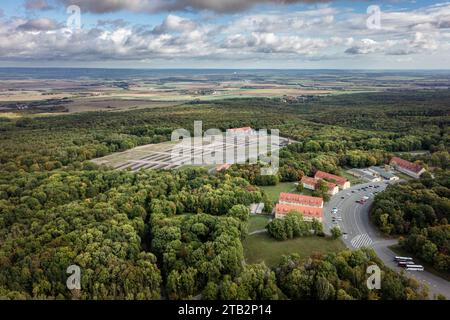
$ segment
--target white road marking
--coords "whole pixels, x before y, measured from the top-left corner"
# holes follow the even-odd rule
[[[359,248],[371,245],[373,242],[371,238],[370,238],[368,234],[362,234],[355,236],[351,241],[351,245],[355,248]]]

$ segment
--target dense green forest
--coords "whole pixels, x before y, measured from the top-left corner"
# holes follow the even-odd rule
[[[289,299],[316,300],[342,300],[365,299],[401,300],[426,299],[428,295],[427,289],[422,290],[418,282],[398,274],[386,267],[382,267],[381,290],[368,290],[365,282],[366,276],[366,267],[375,264],[379,266],[383,265],[372,249],[361,249],[356,251],[345,250],[339,253],[322,256],[313,256],[306,263],[301,261],[296,255],[285,256],[276,270],[277,283]]]
[[[306,103],[285,104],[277,99],[240,99],[120,112],[92,112],[67,115],[37,116],[23,112],[19,118],[0,118],[0,296],[13,299],[37,298],[126,299],[182,299],[200,296],[205,299],[352,299],[413,299],[423,297],[418,285],[386,269],[383,291],[376,294],[365,291],[364,267],[372,262],[380,263],[370,251],[344,252],[329,256],[316,256],[305,264],[291,257],[273,271],[264,265],[249,265],[245,263],[241,241],[247,233],[250,202],[264,202],[270,212],[272,204],[258,186],[275,184],[279,181],[297,181],[303,174],[310,175],[317,169],[337,173],[343,166],[358,167],[386,163],[394,152],[429,150],[430,156],[410,157],[432,167],[448,168],[450,96],[447,92],[404,93],[387,93],[321,97]],[[298,141],[281,150],[280,170],[277,176],[262,178],[258,166],[235,166],[228,172],[213,177],[201,169],[162,171],[121,172],[98,167],[87,160],[140,145],[170,140],[171,131],[180,128],[192,129],[194,120],[203,120],[203,128],[227,128],[249,126],[255,128],[280,129],[282,135]],[[404,197],[418,188],[419,200],[406,201],[407,210],[424,213],[380,226],[390,233],[418,234],[434,244],[439,265],[443,265],[441,254],[447,255],[446,269],[448,266],[448,233],[444,220],[448,215],[448,171],[436,172],[436,179],[427,179],[394,188],[409,188]],[[69,292],[65,286],[67,266],[79,264],[83,275],[81,292]],[[417,246],[418,239],[405,241],[405,246]],[[291,228],[283,226],[286,237],[290,237]],[[299,227],[292,235],[301,235],[303,229]],[[386,199],[397,193],[388,189]],[[423,198],[428,208],[418,207]],[[443,232],[447,232],[447,241],[441,241]]]
[[[433,265],[436,269],[449,272],[450,270],[450,171],[439,170],[433,179],[430,174],[423,174],[420,179],[390,186],[386,191],[376,196],[372,209],[371,218],[381,231],[387,234],[404,235],[400,240],[400,245],[405,249]]]

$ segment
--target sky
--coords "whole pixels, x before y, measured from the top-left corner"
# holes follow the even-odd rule
[[[450,69],[450,2],[417,0],[357,1],[295,0],[71,0],[0,0],[0,67],[91,67],[114,68],[197,68],[352,69]]]

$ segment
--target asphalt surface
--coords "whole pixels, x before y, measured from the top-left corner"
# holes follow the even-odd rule
[[[450,282],[429,272],[407,271],[397,266],[393,259],[397,255],[388,247],[397,243],[397,239],[385,239],[374,227],[369,221],[369,211],[374,199],[374,192],[383,192],[389,183],[384,182],[374,182],[356,185],[348,189],[340,191],[337,195],[333,196],[324,209],[324,226],[325,232],[329,233],[330,228],[337,224],[344,233],[343,240],[346,246],[353,250],[363,247],[369,247],[374,249],[380,259],[389,267],[398,272],[404,270],[406,275],[415,279],[429,287],[431,297],[440,293],[450,299]],[[355,202],[360,200],[365,196],[370,197],[364,205]],[[332,208],[338,208],[338,214],[332,214]],[[337,221],[333,224],[332,216],[338,217]],[[368,187],[366,191],[362,190],[363,187]],[[373,187],[378,186],[378,188]]]

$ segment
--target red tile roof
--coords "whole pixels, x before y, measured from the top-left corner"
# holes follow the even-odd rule
[[[319,197],[315,197],[302,195],[287,193],[280,193],[279,200],[280,201],[296,203],[300,205],[308,206],[319,207],[323,206],[323,199]]]
[[[301,180],[302,183],[316,187],[314,186],[317,184],[318,180],[314,178],[306,176],[303,176]]]
[[[250,127],[243,127],[241,128],[232,128],[227,130],[231,133],[248,133],[252,131],[253,129]]]
[[[224,171],[230,168],[231,166],[231,164],[220,164],[222,165],[217,165],[216,167],[216,171],[219,172]]]
[[[419,173],[423,168],[423,167],[419,165],[403,159],[397,157],[393,157],[390,162],[391,165],[394,164],[407,170],[411,171],[415,173]]]
[[[303,214],[303,216],[313,218],[319,219],[323,217],[323,209],[321,208],[308,207],[297,205],[277,204],[275,210],[277,215],[285,215],[293,211],[299,212]]]
[[[302,183],[316,187],[317,184],[321,179],[312,178],[312,177],[303,176],[301,180],[301,184]],[[328,190],[331,191],[337,186],[336,184],[326,181],[325,181],[328,187]]]
[[[315,178],[318,179],[325,179],[334,182],[339,185],[344,185],[348,180],[340,176],[335,175],[321,171],[317,171],[315,175]]]

